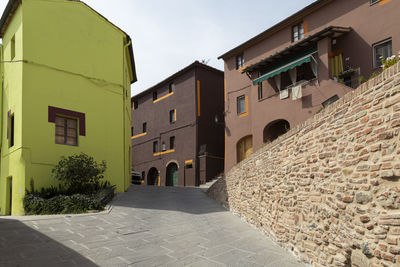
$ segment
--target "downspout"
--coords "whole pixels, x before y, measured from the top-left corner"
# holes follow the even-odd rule
[[[3,110],[3,103],[4,103],[3,99],[4,81],[4,64],[3,60],[4,56],[3,49],[4,47],[1,43],[0,46],[0,91],[1,89],[0,96],[0,138],[0,153],[1,155],[2,143],[3,143],[2,136],[3,129],[2,125],[3,118],[2,114]]]
[[[127,91],[126,84],[125,62],[126,58],[126,52],[127,48],[131,45],[131,40],[129,40],[129,41],[123,48],[123,97],[124,101],[123,102],[123,125],[124,139],[123,150],[124,156],[125,158],[127,148],[126,147],[127,144],[132,145],[128,143],[130,142],[126,142],[127,138],[126,133],[127,129],[126,128],[126,114],[125,116],[127,102],[126,104],[126,102],[127,96],[126,98],[127,93],[125,90]],[[124,180],[124,191],[128,190],[127,189],[127,183],[128,183],[126,179],[127,175],[131,175],[132,174],[127,174],[125,173]],[[127,168],[131,163],[131,159],[127,166],[124,166],[124,172],[126,172],[127,172]],[[128,162],[131,157],[132,156],[128,155]],[[129,93],[129,99],[130,97],[130,91]],[[126,162],[126,159],[124,159],[124,162]],[[131,125],[131,120],[130,123]]]

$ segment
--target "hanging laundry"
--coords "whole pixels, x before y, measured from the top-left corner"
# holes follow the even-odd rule
[[[281,90],[280,93],[280,99],[285,99],[289,97],[289,90],[287,89],[283,90]]]
[[[302,85],[300,84],[301,85],[293,86],[292,89],[292,100],[296,100],[302,97]]]

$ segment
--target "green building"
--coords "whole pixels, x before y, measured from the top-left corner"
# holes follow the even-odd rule
[[[9,0],[0,22],[1,51],[0,140],[1,159],[0,192],[0,215],[24,215],[22,200],[31,180],[34,179],[35,189],[57,184],[51,177],[51,170],[62,157],[83,152],[94,157],[98,161],[105,160],[107,164],[106,178],[116,186],[118,192],[126,190],[130,184],[131,170],[131,142],[130,135],[131,121],[130,98],[130,86],[136,79],[134,60],[131,40],[129,36],[98,13],[82,2],[75,0]]]

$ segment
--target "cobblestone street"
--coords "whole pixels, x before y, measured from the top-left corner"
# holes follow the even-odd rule
[[[228,266],[302,266],[294,257],[237,217],[224,209],[208,197],[199,188],[187,188],[132,186],[127,192],[119,195],[110,212],[75,216],[9,217],[0,217],[0,266]]]

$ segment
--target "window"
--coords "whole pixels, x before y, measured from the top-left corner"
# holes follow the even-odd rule
[[[131,127],[131,136],[135,135],[134,134],[134,127]]]
[[[174,109],[172,110],[170,110],[169,117],[169,119],[170,123],[174,123],[176,120],[176,110]]]
[[[244,58],[242,53],[240,56],[239,54],[236,58],[236,69],[239,69],[243,67],[244,65]]]
[[[56,144],[77,145],[77,119],[74,119],[56,116],[55,120],[56,128],[56,141],[55,139]]]
[[[242,114],[246,112],[246,104],[245,97],[244,95],[237,97],[237,113],[238,115]]]
[[[145,171],[142,171],[142,180],[145,180]]]
[[[153,153],[157,153],[158,151],[158,141],[154,141],[153,144]]]
[[[295,42],[304,38],[304,29],[303,22],[300,23],[292,27],[292,41]]]
[[[258,84],[258,100],[261,100],[263,98],[263,94],[262,90],[263,92],[262,82],[261,82],[259,83]]]
[[[145,133],[147,132],[147,124],[145,121],[142,125],[142,132]]]
[[[136,110],[138,107],[138,100],[134,100],[133,103],[133,108]]]
[[[392,56],[392,40],[390,39],[382,42],[378,43],[373,46],[374,67],[376,68],[382,66],[381,57],[385,59],[391,56]]]
[[[9,117],[9,146],[10,148],[14,146],[15,135],[14,126],[15,126],[14,119],[14,114],[10,114]]]
[[[153,93],[153,101],[157,100],[158,96],[157,98],[157,91],[156,91],[154,92]]]
[[[175,147],[175,136],[171,136],[170,139],[170,145],[169,149],[174,149]]]
[[[175,91],[175,84],[174,83],[170,83],[169,86],[169,93],[171,93]]]
[[[162,151],[166,151],[166,146],[165,142],[162,142],[162,146],[161,147]]]
[[[11,59],[12,61],[15,57],[15,35],[14,35],[11,40]]]
[[[380,0],[370,0],[370,4],[372,5],[376,3],[380,2]]]
[[[333,96],[322,103],[322,105],[324,108],[331,104],[339,99],[338,95],[335,95]]]

